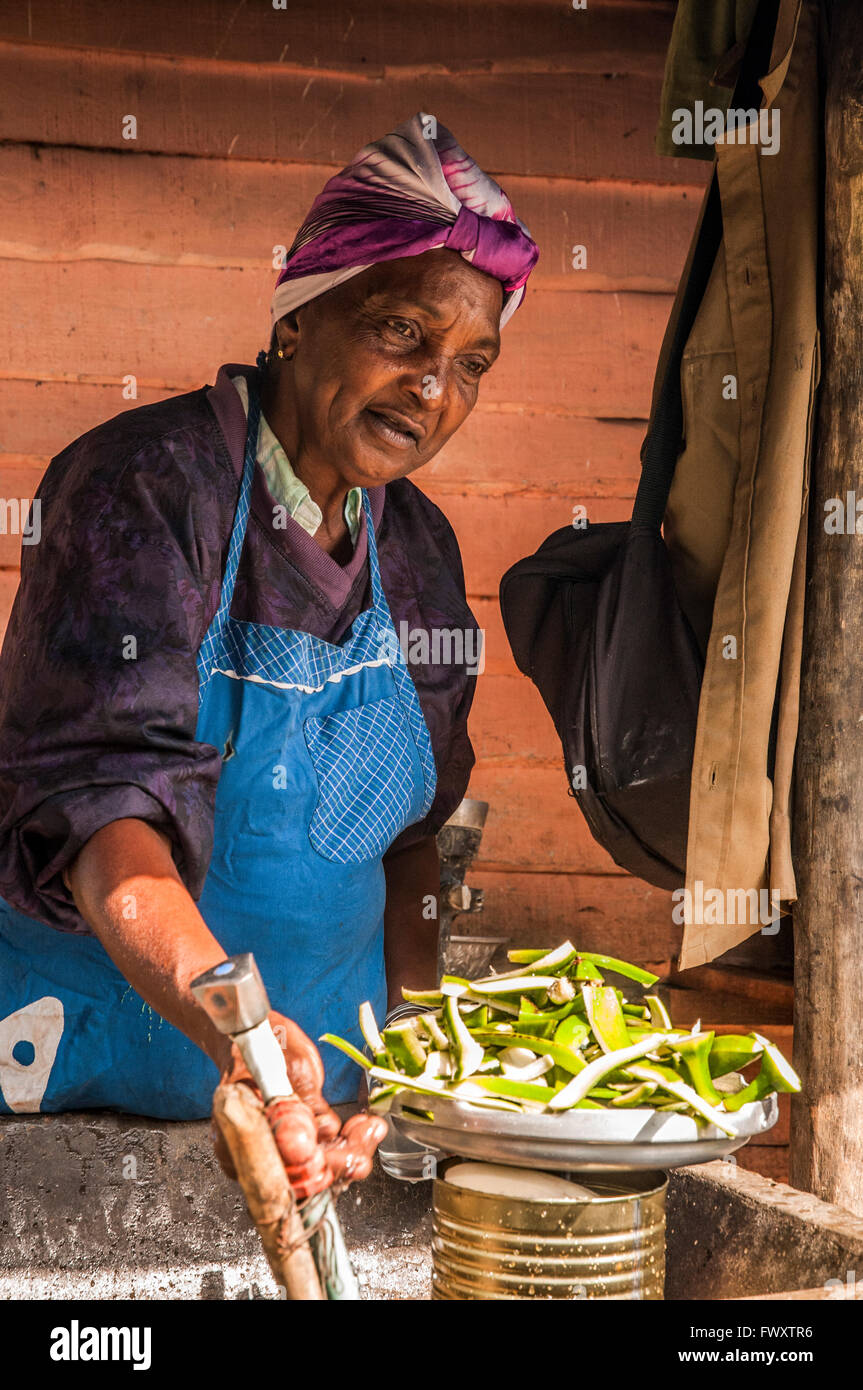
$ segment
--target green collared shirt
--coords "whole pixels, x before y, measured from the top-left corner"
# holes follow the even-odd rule
[[[262,413],[260,420],[256,456],[256,460],[263,472],[270,492],[277,502],[285,507],[289,515],[310,535],[314,536],[322,523],[322,512],[311,496],[308,487],[295,475],[284,449]],[[354,545],[359,533],[362,508],[362,490],[355,487],[348,492],[344,510],[345,520]],[[239,395],[248,416],[248,385],[244,376],[239,375],[231,379]]]

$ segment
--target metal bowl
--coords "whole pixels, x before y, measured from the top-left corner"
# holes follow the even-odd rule
[[[434,1097],[406,1091],[394,1097],[390,1113],[397,1129],[406,1137],[447,1154],[524,1167],[535,1167],[562,1171],[647,1168],[664,1169],[705,1162],[728,1156],[754,1136],[771,1128],[779,1118],[777,1096],[746,1104],[730,1118],[738,1132],[733,1139],[711,1125],[699,1126],[694,1119],[678,1112],[660,1112],[651,1108],[611,1110],[571,1110],[557,1114],[541,1112],[519,1113],[484,1109],[449,1097]],[[403,1112],[403,1106],[434,1113],[433,1123]]]

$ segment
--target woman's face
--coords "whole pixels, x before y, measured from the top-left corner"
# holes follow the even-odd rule
[[[471,267],[458,253],[442,249],[376,265],[287,316],[276,325],[280,346],[293,356],[276,375],[271,421],[300,475],[321,465],[347,486],[374,487],[412,472],[430,460],[463,422],[477,400],[480,381],[497,357],[503,292],[499,281]]]

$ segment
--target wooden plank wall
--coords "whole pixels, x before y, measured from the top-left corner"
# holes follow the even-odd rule
[[[648,961],[667,961],[675,943],[668,896],[621,873],[592,839],[567,792],[558,745],[537,693],[514,670],[495,599],[501,573],[585,505],[592,520],[622,519],[631,505],[656,356],[704,185],[703,165],[660,158],[652,151],[657,105],[673,3],[597,0],[576,11],[568,0],[435,0],[413,7],[396,0],[287,0],[283,10],[266,0],[144,0],[129,7],[106,0],[0,4],[0,87],[4,94],[0,152],[0,298],[6,307],[0,334],[0,494],[29,498],[50,456],[79,433],[121,410],[211,381],[220,361],[251,360],[266,340],[274,245],[287,244],[320,184],[361,146],[418,110],[433,112],[504,185],[541,246],[540,264],[473,418],[418,481],[452,520],[462,545],[470,600],[487,635],[487,661],[471,725],[478,761],[470,792],[492,803],[482,854],[473,879],[486,889],[488,930],[552,942],[569,932],[577,941]],[[19,539],[0,534],[0,610],[4,623],[15,589]],[[576,243],[587,247],[587,268],[571,268]],[[138,401],[123,400],[122,383],[136,377]],[[136,139],[124,139],[124,117],[137,120]]]

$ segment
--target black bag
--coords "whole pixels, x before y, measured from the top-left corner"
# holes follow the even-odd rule
[[[661,527],[684,429],[679,373],[683,352],[721,239],[721,214],[715,173],[691,256],[677,320],[642,454],[642,472],[630,522],[565,527],[551,535],[534,555],[517,563],[504,576],[499,591],[504,624],[517,665],[537,685],[561,738],[569,781],[594,837],[621,867],[659,887],[676,888],[684,881],[691,774],[703,663],[696,637],[678,601]]]

